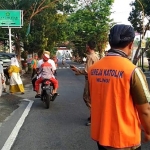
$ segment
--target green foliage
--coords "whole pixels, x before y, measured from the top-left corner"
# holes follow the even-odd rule
[[[146,48],[146,57],[149,58],[150,58],[150,38],[147,38],[146,41],[147,41]]]
[[[146,57],[149,58],[150,58],[150,50],[147,50],[146,53]]]
[[[140,3],[136,0],[136,1],[131,3],[130,5],[132,6],[132,12],[131,10],[130,15],[128,19],[131,23],[133,26],[135,30],[136,31],[140,33],[142,33],[143,29],[143,19],[142,21],[143,17],[142,19],[142,13],[143,9]]]
[[[79,6],[78,4],[79,0],[37,0],[39,1],[31,0],[0,0],[0,9],[18,9],[23,10],[24,14],[24,26],[20,29],[13,29],[12,32],[15,36],[13,40],[14,40],[17,47],[20,48],[19,43],[23,40],[25,51],[28,51],[28,53],[37,52],[41,53],[44,50],[49,50],[52,54],[55,53],[54,47],[66,41],[71,41],[69,46],[74,46],[73,50],[76,49],[75,53],[83,55],[85,54],[85,47],[86,43],[89,39],[93,39],[97,42],[98,48],[97,46],[98,51],[103,51],[107,42],[107,37],[110,26],[111,26],[109,17],[111,12],[110,11],[113,0],[98,0],[92,1],[84,0],[83,4]],[[0,36],[4,36],[8,33],[7,29],[0,29]],[[26,34],[28,28],[30,22],[30,31],[27,37]]]
[[[23,51],[21,54],[21,59],[22,57],[25,61],[27,58],[27,51]]]
[[[150,9],[149,4],[150,6],[150,1],[148,0],[139,0],[141,1],[136,0],[135,1],[131,3],[132,9],[132,10],[128,19],[131,23],[133,26],[136,32],[137,31],[138,33],[142,33],[144,35],[149,28],[150,18]],[[139,56],[138,55],[140,49],[140,45],[139,45],[136,51],[133,61],[134,64],[136,64],[138,60],[139,59],[136,59],[141,57]],[[143,22],[143,15],[144,13],[144,18],[148,19],[147,20],[147,25],[143,26],[144,25]]]
[[[95,40],[98,46],[97,48],[99,52],[102,52],[105,48],[106,44],[108,40],[108,32],[111,25],[110,24],[111,21],[109,17],[111,13],[112,12],[110,12],[113,1],[114,0],[100,1],[102,0],[97,0],[90,3],[89,3],[83,7],[82,7],[75,12],[70,15],[67,20],[68,22],[67,26],[68,30],[68,36],[69,34],[68,40],[73,42],[75,46],[76,51],[82,56],[85,52],[85,45],[87,41],[91,39]]]
[[[22,40],[24,44],[24,49],[31,53],[34,51],[36,52],[44,49],[47,50],[51,49],[60,41],[62,41],[66,39],[66,35],[64,29],[63,29],[65,18],[66,15],[62,15],[57,13],[57,10],[61,10],[58,7],[64,3],[64,0],[58,0],[60,1],[52,0],[41,0],[37,1],[33,0],[9,0],[11,1],[4,0],[0,0],[0,9],[19,9],[23,10],[24,14],[24,26],[20,29],[12,29],[12,31],[13,35],[17,35],[17,38],[12,39],[17,41],[14,42],[17,43]],[[0,36],[4,37],[4,35],[8,34],[8,29],[0,29]],[[64,6],[68,9],[63,8],[63,12],[69,12],[69,3],[65,3]],[[26,35],[29,23],[30,23],[30,29],[29,34],[27,37]]]

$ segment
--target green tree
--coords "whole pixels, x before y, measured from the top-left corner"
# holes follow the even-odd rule
[[[0,9],[18,9],[23,10],[24,14],[23,13],[24,18],[24,22],[25,26],[21,29],[15,29],[13,30],[14,38],[14,42],[16,49],[16,53],[17,53],[19,57],[21,54],[20,47],[21,49],[20,42],[22,39],[23,41],[22,34],[24,35],[26,34],[25,31],[24,27],[27,27],[29,23],[30,26],[30,24],[32,19],[38,14],[46,9],[51,8],[49,9],[56,7],[56,6],[59,1],[60,0],[39,0],[41,1],[33,0],[9,0],[11,1],[4,0],[0,0]]]
[[[136,0],[130,4],[132,7],[132,12],[131,10],[130,15],[128,19],[130,21],[134,28],[136,32],[140,33],[141,35],[145,35],[146,31],[149,29],[150,17],[150,9],[149,4],[150,4],[149,0],[139,0],[141,1]],[[141,55],[138,55],[139,53],[140,47],[141,49],[140,42],[136,51],[135,55],[133,59],[133,63],[136,64],[140,58],[147,49],[147,48],[141,53],[140,54]],[[144,27],[143,24],[143,15],[144,13],[144,18],[147,18],[147,23]]]
[[[25,50],[28,50],[31,54],[34,50],[35,52],[41,49],[46,49],[54,51],[54,48],[52,48],[62,41],[64,41],[67,37],[65,30],[65,22],[67,14],[71,13],[72,12],[77,2],[75,2],[72,0],[20,0],[9,0],[11,1],[4,0],[0,0],[0,9],[18,9],[23,10],[24,22],[24,26],[20,29],[13,29],[14,39],[14,43],[16,47],[16,54],[17,52],[20,56],[20,42],[23,41]],[[5,28],[5,32],[0,32],[4,35],[5,35],[7,31]],[[63,12],[62,14],[58,14],[58,11]]]
[[[85,44],[89,39],[94,39],[97,43],[98,47],[97,48],[99,52],[103,51],[107,42],[107,37],[110,25],[110,21],[109,17],[110,13],[110,9],[113,2],[113,0],[109,0],[105,1],[100,0],[92,1],[84,0],[84,4],[78,5],[79,0],[38,0],[9,0],[11,1],[4,0],[0,0],[0,9],[19,9],[23,10],[24,14],[24,26],[20,29],[13,29],[14,39],[16,47],[16,53],[20,54],[20,42],[23,41],[25,50],[27,50],[31,53],[39,50],[44,49],[55,52],[54,46],[55,47],[58,45],[67,40],[71,41],[76,48],[78,49],[78,53],[84,54]]]
[[[68,16],[68,32],[69,36],[68,40],[73,42],[76,48],[76,50],[80,51],[79,55],[83,55],[85,52],[85,44],[88,40],[92,39],[96,41],[97,45],[97,49],[100,54],[104,51],[105,48],[108,41],[108,35],[109,29],[111,25],[111,21],[109,17],[111,13],[111,8],[113,1],[113,0],[102,1],[100,0],[91,1],[91,2],[85,0],[84,6],[80,8],[75,12]]]

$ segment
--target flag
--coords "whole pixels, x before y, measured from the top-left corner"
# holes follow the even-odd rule
[[[26,38],[29,34],[30,32],[31,20],[28,25],[27,31],[26,34]]]

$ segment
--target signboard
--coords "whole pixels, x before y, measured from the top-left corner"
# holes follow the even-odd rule
[[[146,40],[144,39],[142,39],[141,44],[141,48],[146,48]]]
[[[0,10],[0,26],[3,27],[18,27],[23,26],[23,17],[22,10]]]

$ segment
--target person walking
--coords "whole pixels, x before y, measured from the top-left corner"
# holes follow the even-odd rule
[[[31,78],[33,78],[36,73],[37,65],[38,61],[38,57],[37,54],[34,54],[34,57],[31,62],[32,73]]]
[[[144,73],[128,59],[131,53],[134,39],[135,35],[134,30],[130,25],[119,24],[112,27],[110,31],[109,38],[109,43],[111,47],[106,56],[94,64],[89,68],[88,75],[90,93],[91,101],[91,135],[92,139],[96,141],[98,146],[98,150],[141,150],[141,127],[145,135],[144,141],[150,141],[150,107],[149,103],[150,99],[150,95],[147,82]]]
[[[7,93],[6,82],[6,78],[3,73],[3,80],[2,85],[4,94],[5,93]]]
[[[56,55],[55,54],[52,58],[53,62],[54,61],[56,68],[55,72],[54,73],[55,76],[57,76],[57,71],[58,63],[58,59]]]
[[[0,72],[1,76],[0,78],[2,79],[2,90],[1,88],[2,92],[6,93],[7,92],[6,89],[6,78],[4,74],[3,62],[1,60],[0,67],[1,72],[0,70],[1,74]]]
[[[3,67],[0,63],[0,97],[2,95],[3,89],[3,85],[5,81],[3,69]]]
[[[89,67],[99,60],[99,58],[97,54],[96,54],[94,49],[96,48],[96,42],[91,40],[89,42],[88,40],[86,47],[87,53],[86,64],[84,69],[80,69],[75,67],[76,66],[72,66],[71,69],[76,72],[76,75],[84,75],[85,77],[85,83],[83,95],[83,99],[85,103],[89,109],[90,111],[91,107],[91,102],[89,94],[89,86],[88,81],[87,74]],[[91,116],[90,118],[89,116],[88,121],[86,124],[88,127],[91,123]]]
[[[8,71],[10,78],[10,87],[9,89],[11,94],[13,94],[17,92],[21,92],[21,94],[24,94],[24,88],[20,75],[21,69],[20,69],[18,61],[16,57],[12,57],[14,58],[11,58],[11,64],[9,68],[8,67]]]

